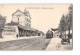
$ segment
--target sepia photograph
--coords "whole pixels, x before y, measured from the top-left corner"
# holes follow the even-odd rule
[[[17,50],[21,51],[28,50],[43,50],[47,51],[48,49],[48,51],[52,50],[50,51],[57,50],[73,50],[73,4],[0,4],[0,50],[4,50],[8,51],[11,50],[11,51],[16,50],[17,52]]]

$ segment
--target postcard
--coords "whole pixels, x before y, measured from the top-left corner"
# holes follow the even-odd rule
[[[72,50],[73,48],[73,38],[72,34],[73,26],[73,5],[71,4],[3,4],[1,5],[0,3],[0,50]]]

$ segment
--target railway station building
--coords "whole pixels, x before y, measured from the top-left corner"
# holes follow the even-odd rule
[[[3,37],[8,36],[13,36],[17,37],[17,36],[21,37],[26,36],[40,36],[44,33],[43,32],[36,29],[31,28],[31,17],[29,11],[28,12],[25,8],[23,13],[22,11],[18,9],[19,10],[15,10],[17,11],[12,14],[12,19],[10,23],[5,24],[4,30],[2,34],[3,34]]]

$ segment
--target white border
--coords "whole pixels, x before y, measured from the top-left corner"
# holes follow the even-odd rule
[[[80,5],[79,7],[80,3],[80,0],[74,0],[76,1],[70,0],[0,0],[0,4],[36,4],[34,3],[42,4],[46,4],[46,3],[50,4],[53,3],[51,4],[58,3],[72,3],[73,5],[73,50],[69,51],[0,51],[0,55],[80,55],[80,30],[79,32],[80,28],[80,13],[79,15],[80,11]]]
[[[29,3],[73,3],[73,0],[0,0],[0,3],[5,4],[5,3],[7,4],[18,3],[16,4],[21,3],[26,3],[24,4]]]

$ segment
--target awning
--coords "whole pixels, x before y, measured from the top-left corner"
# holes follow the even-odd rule
[[[18,25],[18,27],[24,30],[36,31],[36,29],[25,27],[27,26]]]

